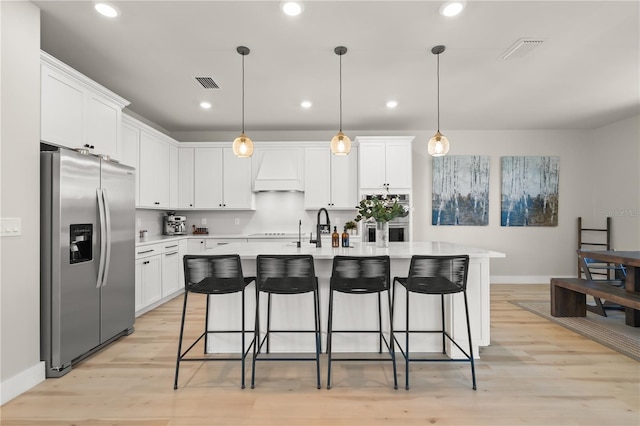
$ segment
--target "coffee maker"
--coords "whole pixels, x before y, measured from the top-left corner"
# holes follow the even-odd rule
[[[186,226],[186,216],[178,216],[173,212],[167,212],[164,218],[164,235],[187,235]]]

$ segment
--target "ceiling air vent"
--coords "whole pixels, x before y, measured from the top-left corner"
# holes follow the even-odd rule
[[[517,41],[504,52],[500,57],[501,60],[504,60],[523,57],[542,44],[544,40],[534,39],[530,39],[522,38]]]
[[[216,82],[210,77],[195,77],[196,80],[201,84],[203,88],[208,89],[218,89],[220,88]]]

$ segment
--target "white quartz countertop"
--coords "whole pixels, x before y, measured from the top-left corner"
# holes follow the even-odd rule
[[[295,243],[278,241],[274,242],[262,242],[230,243],[206,250],[203,254],[239,254],[242,259],[251,259],[260,254],[311,254],[317,259],[333,259],[335,255],[366,256],[388,255],[392,258],[400,259],[405,258],[410,258],[414,255],[452,255],[467,254],[471,258],[501,258],[506,257],[504,253],[445,242],[391,242],[388,248],[377,248],[374,243],[355,243],[349,248],[334,248],[325,246],[318,248],[303,241],[301,248],[297,248]]]

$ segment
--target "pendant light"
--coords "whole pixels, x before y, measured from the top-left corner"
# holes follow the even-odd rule
[[[349,154],[351,147],[351,141],[349,137],[345,135],[342,131],[342,55],[346,54],[347,48],[343,46],[339,46],[334,49],[334,51],[340,58],[340,88],[339,92],[340,112],[340,121],[339,132],[332,138],[331,143],[331,150],[333,154],[338,155],[345,155]]]
[[[245,72],[244,68],[245,56],[250,53],[250,49],[244,46],[238,46],[236,50],[242,57],[242,131],[240,136],[235,139],[232,146],[233,152],[237,157],[244,158],[251,157],[253,153],[253,142],[245,133],[244,107],[245,91]]]
[[[442,135],[439,130],[440,120],[440,116],[439,103],[440,99],[439,62],[439,55],[445,51],[445,46],[441,45],[438,45],[432,48],[431,52],[437,56],[437,133],[428,141],[428,153],[435,157],[443,156],[447,154],[449,150],[449,142],[446,136]]]

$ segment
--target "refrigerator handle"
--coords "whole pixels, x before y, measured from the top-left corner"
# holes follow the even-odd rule
[[[98,206],[99,210],[100,232],[100,254],[99,267],[98,271],[96,288],[100,288],[102,284],[105,267],[106,248],[107,242],[105,213],[105,209],[102,192],[102,188],[97,188],[96,192],[97,196]]]
[[[106,254],[104,272],[102,280],[102,287],[106,286],[110,264],[112,241],[111,216],[110,212],[110,208],[106,189],[103,189],[102,192],[105,211],[105,223],[107,240],[105,246],[106,244]]]

